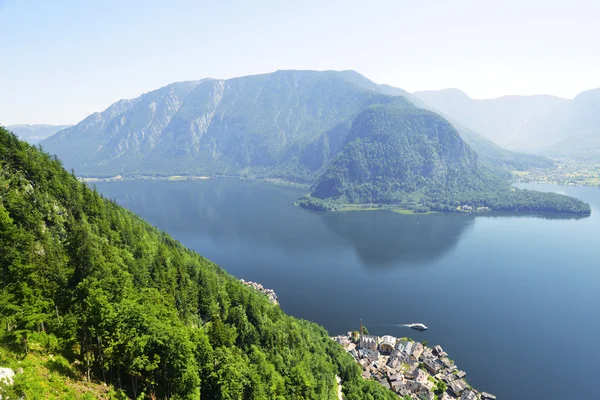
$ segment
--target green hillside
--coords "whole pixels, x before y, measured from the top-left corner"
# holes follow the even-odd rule
[[[518,190],[511,187],[503,174],[491,169],[479,162],[477,155],[461,138],[455,128],[438,114],[411,106],[399,104],[373,105],[358,115],[354,121],[345,147],[331,163],[314,186],[311,196],[301,199],[300,204],[310,208],[323,209],[334,209],[343,204],[388,204],[416,211],[455,211],[457,206],[488,207],[494,210],[533,211],[545,211],[590,214],[590,207],[577,199],[561,195]]]
[[[29,398],[80,397],[86,391],[106,396],[124,394],[130,397],[211,399],[336,399],[336,374],[343,379],[345,399],[391,399],[397,397],[376,383],[362,380],[359,366],[316,324],[290,317],[260,294],[248,288],[214,264],[188,249],[113,202],[103,198],[63,169],[58,160],[21,141],[0,127],[0,350],[0,362],[12,367],[20,364],[24,370],[8,393]],[[95,385],[106,382],[110,390],[103,392]],[[49,382],[39,382],[41,376]]]

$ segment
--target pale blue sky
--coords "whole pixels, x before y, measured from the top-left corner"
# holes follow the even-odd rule
[[[285,69],[353,69],[379,83],[387,83],[410,91],[458,87],[477,99],[512,94],[546,93],[570,98],[582,91],[600,86],[600,1],[508,0],[500,1],[472,0],[371,0],[235,1],[71,0],[0,0],[0,124],[33,123],[67,124],[76,123],[94,111],[100,111],[121,98],[132,98],[172,82],[210,77],[226,78]]]

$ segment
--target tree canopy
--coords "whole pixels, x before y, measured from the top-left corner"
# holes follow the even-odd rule
[[[316,324],[288,316],[259,293],[245,286],[217,266],[110,200],[103,197],[62,168],[60,161],[38,149],[18,140],[13,134],[0,127],[0,314],[0,338],[4,345],[25,355],[35,340],[48,351],[57,352],[76,358],[88,379],[101,380],[132,397],[208,399],[336,399],[336,374],[343,380],[345,399],[393,399],[395,395],[378,384],[361,379],[359,366]]]

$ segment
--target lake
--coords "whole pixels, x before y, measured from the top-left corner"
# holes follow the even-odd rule
[[[434,214],[430,215],[402,215],[387,211],[315,213],[291,205],[304,191],[265,184],[225,180],[176,182],[144,181],[98,184],[98,190],[167,232],[187,246],[216,262],[236,277],[259,282],[278,293],[282,309],[291,315],[321,323],[332,335],[358,329],[361,318],[371,333],[407,336],[441,345],[467,374],[468,381],[475,387],[504,399],[585,399],[600,398],[594,367],[600,359],[600,189],[543,185],[520,185],[527,188],[565,193],[589,202],[593,210],[592,217],[577,219],[535,216]],[[424,322],[430,329],[425,332],[417,332],[399,325],[413,322]]]

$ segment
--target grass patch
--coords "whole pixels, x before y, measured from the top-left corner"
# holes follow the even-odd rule
[[[46,354],[42,351],[30,351],[28,355],[22,358],[13,352],[6,344],[1,344],[0,349],[0,367],[10,368],[16,373],[13,386],[3,386],[2,394],[4,398],[15,399],[19,398],[32,399],[104,399],[117,398],[117,394],[110,388],[99,382],[86,382],[82,373],[74,364],[61,355]],[[22,369],[22,374],[18,372]]]

